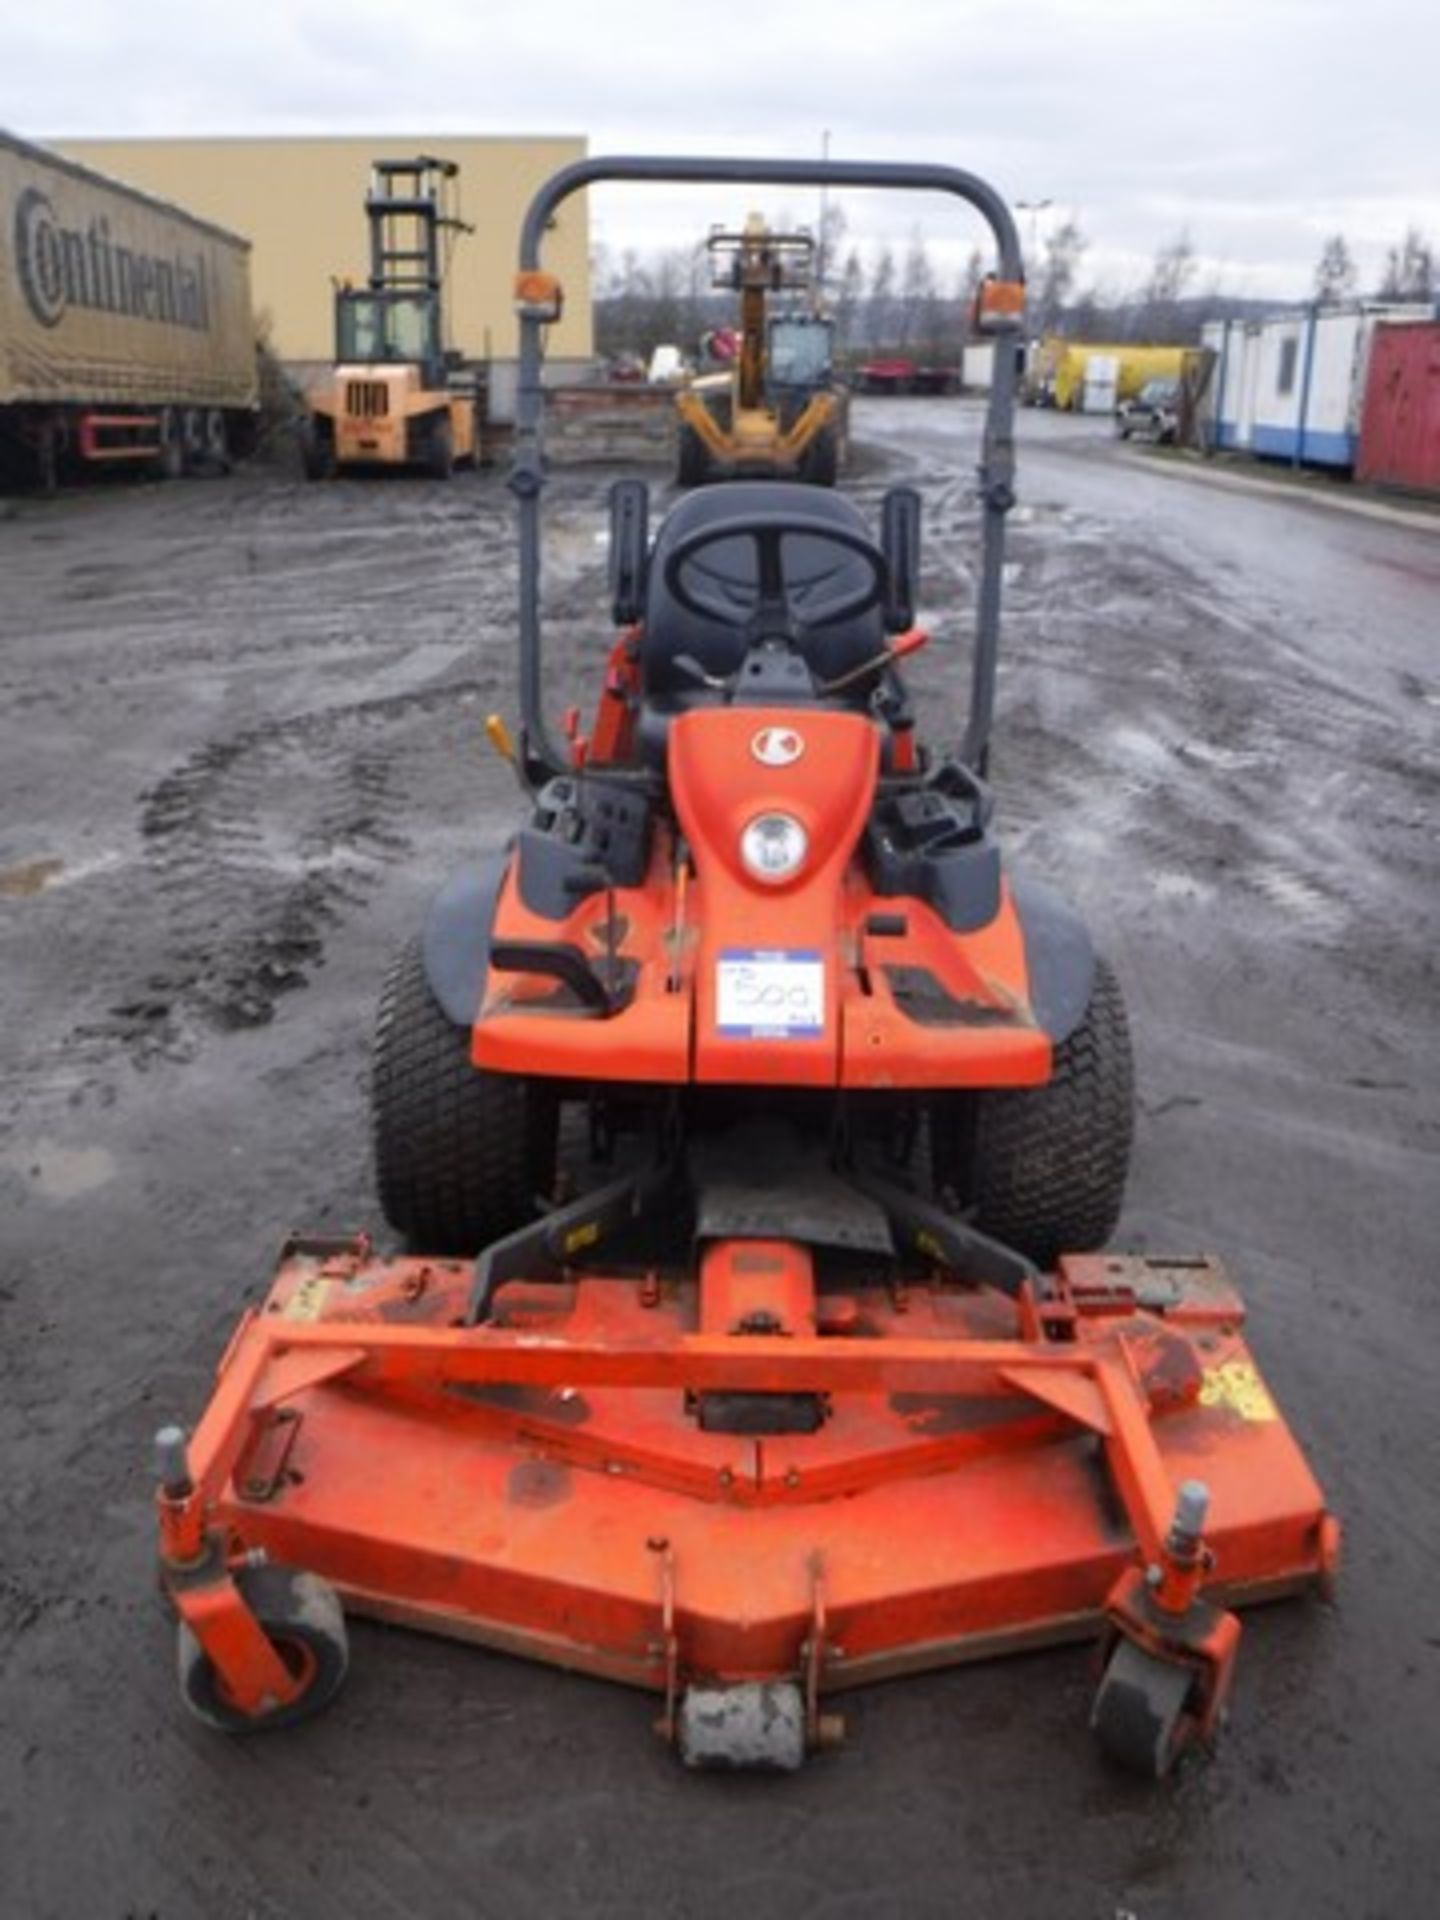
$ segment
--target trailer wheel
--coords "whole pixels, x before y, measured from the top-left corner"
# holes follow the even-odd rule
[[[381,994],[373,1055],[372,1108],[374,1158],[380,1203],[387,1221],[421,1252],[467,1257],[534,1218],[536,1198],[554,1186],[558,1109],[549,1089],[523,1077],[493,1073],[471,1064],[469,1029],[453,1023],[431,993],[419,941],[409,943],[392,966]]]
[[[952,1193],[971,1211],[975,1226],[1050,1271],[1061,1254],[1093,1251],[1106,1244],[1122,1207],[1133,1133],[1134,1096],[1132,1051],[1120,987],[1109,964],[1098,959],[1090,1001],[1080,1025],[1054,1047],[1052,1079],[1044,1086],[948,1096],[931,1112],[936,1186]]]
[[[691,488],[704,484],[708,476],[709,459],[706,447],[698,432],[686,422],[682,421],[678,429],[677,468],[677,482],[680,487]]]
[[[231,466],[225,417],[221,410],[212,408],[206,412],[204,422],[205,453],[207,458],[218,472],[227,473]]]
[[[155,458],[155,473],[163,480],[176,480],[183,476],[186,463],[186,452],[183,415],[179,410],[166,406],[160,412],[157,431],[158,449]]]
[[[177,1635],[177,1672],[182,1699],[193,1714],[208,1726],[231,1735],[290,1726],[322,1710],[336,1695],[348,1671],[348,1644],[342,1607],[333,1589],[317,1576],[272,1564],[242,1568],[234,1577],[237,1588],[301,1690],[292,1700],[256,1715],[239,1708],[190,1627],[182,1619]]]

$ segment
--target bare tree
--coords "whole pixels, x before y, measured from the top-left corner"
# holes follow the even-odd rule
[[[977,295],[985,273],[984,256],[977,246],[970,253],[961,272],[956,290],[956,298],[962,318],[962,325],[968,335]]]
[[[1343,235],[1337,232],[1326,240],[1314,275],[1314,297],[1321,306],[1340,305],[1354,295],[1357,282],[1356,267],[1348,245]]]
[[[1157,251],[1143,296],[1141,317],[1144,332],[1150,339],[1163,342],[1180,338],[1186,330],[1180,304],[1197,269],[1194,248],[1188,229],[1183,229],[1176,237]]]
[[[1079,291],[1067,309],[1065,315],[1067,329],[1071,336],[1080,340],[1093,339],[1108,332],[1104,317],[1109,297],[1100,289],[1091,285]]]
[[[903,264],[898,319],[898,344],[907,348],[911,343],[929,345],[937,329],[938,311],[938,288],[933,268],[919,228],[913,230]]]
[[[893,252],[888,245],[882,249],[875,262],[866,302],[866,332],[869,343],[873,348],[890,344],[894,318],[896,268]]]
[[[845,258],[833,304],[833,310],[837,339],[842,352],[848,350],[854,342],[857,321],[864,301],[864,270],[858,250],[852,247]]]
[[[1432,248],[1417,227],[1411,226],[1407,230],[1401,245],[1388,249],[1386,268],[1379,291],[1381,298],[1422,301],[1430,299],[1435,288],[1435,268]]]
[[[838,200],[827,197],[823,202],[820,218],[817,224],[816,282],[823,299],[835,280],[849,226],[843,207]]]
[[[1055,229],[1045,241],[1042,264],[1031,307],[1032,328],[1038,332],[1055,331],[1063,309],[1074,291],[1081,259],[1089,243],[1072,215]]]

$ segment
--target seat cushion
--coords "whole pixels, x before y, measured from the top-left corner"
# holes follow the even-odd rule
[[[709,594],[734,602],[734,624],[689,611],[678,604],[663,582],[666,558],[681,541],[705,527],[736,518],[819,519],[871,541],[872,537],[859,511],[843,496],[791,482],[743,481],[696,490],[681,500],[666,518],[656,538],[651,560],[641,657],[642,684],[646,698],[696,694],[695,678],[674,666],[677,655],[690,655],[707,673],[726,677],[740,668],[758,595],[757,547],[749,535],[721,541],[687,565],[687,571]],[[807,605],[822,605],[848,589],[862,592],[871,578],[863,558],[816,536],[796,533],[782,541],[781,562],[792,613],[803,628]],[[886,643],[879,605],[800,637],[799,648],[817,678],[830,679],[876,655]]]

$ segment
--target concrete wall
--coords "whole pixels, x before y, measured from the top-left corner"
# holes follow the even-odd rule
[[[582,137],[489,138],[429,132],[336,137],[57,141],[57,151],[181,205],[251,239],[254,302],[257,314],[268,319],[274,350],[287,362],[328,362],[333,350],[333,279],[363,284],[368,271],[368,227],[363,208],[373,159],[431,153],[458,162],[458,211],[477,231],[456,240],[447,282],[448,343],[471,358],[510,357],[517,351],[511,296],[521,218],[534,190],[553,172],[586,154]],[[548,349],[557,359],[586,360],[593,351],[588,263],[587,197],[580,193],[563,205],[545,245],[545,265],[560,275],[567,294],[564,317],[549,333]]]

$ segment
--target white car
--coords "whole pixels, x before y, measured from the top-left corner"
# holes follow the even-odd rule
[[[1145,383],[1136,396],[1120,401],[1115,414],[1116,434],[1123,440],[1140,437],[1154,440],[1158,444],[1172,444],[1176,438],[1179,408],[1179,381],[1167,378],[1155,378]]]

